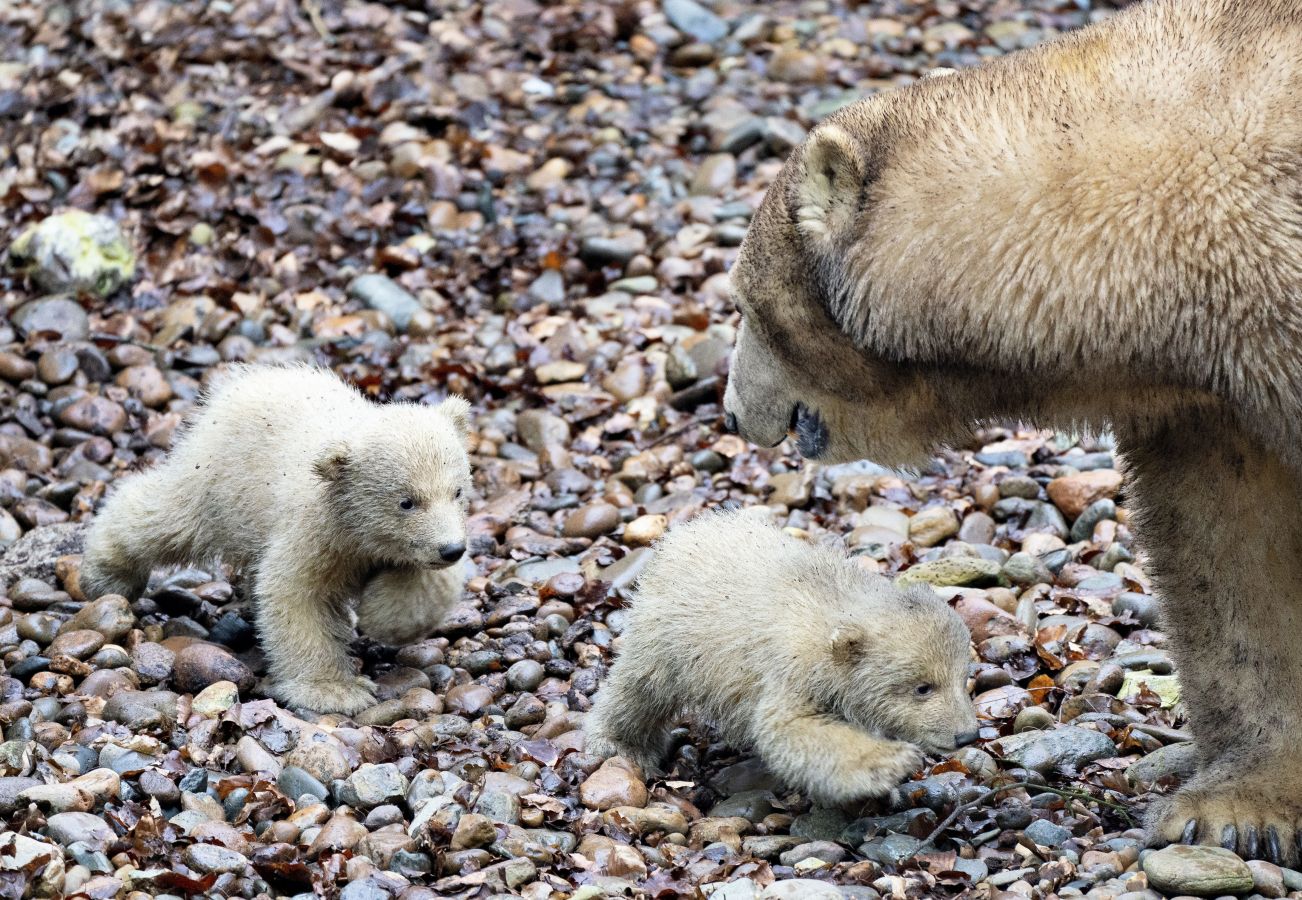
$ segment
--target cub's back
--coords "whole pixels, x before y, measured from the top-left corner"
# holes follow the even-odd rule
[[[764,657],[784,647],[801,645],[808,640],[821,640],[831,619],[850,609],[861,615],[874,603],[866,581],[843,556],[831,549],[814,546],[787,535],[752,512],[709,512],[673,529],[655,548],[655,557],[637,583],[630,625],[630,640],[664,642],[670,653],[676,645],[732,661],[755,654]]]
[[[313,502],[318,488],[313,466],[328,445],[343,438],[372,412],[369,402],[329,372],[305,366],[268,367],[240,366],[218,379],[201,400],[171,456],[169,463],[203,489],[202,505],[241,520],[254,529],[271,525],[278,517],[294,514]]]

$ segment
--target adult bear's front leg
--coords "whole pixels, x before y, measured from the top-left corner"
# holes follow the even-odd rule
[[[1188,842],[1231,847],[1245,856],[1267,858],[1290,866],[1302,862],[1302,748],[1302,653],[1298,652],[1302,631],[1302,483],[1297,474],[1242,434],[1228,417],[1192,417],[1156,433],[1119,435],[1130,471],[1139,540],[1146,546],[1197,747],[1199,773],[1172,796],[1154,805],[1147,820],[1153,842]]]

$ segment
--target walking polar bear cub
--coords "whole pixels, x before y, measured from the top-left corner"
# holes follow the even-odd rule
[[[419,640],[433,630],[460,595],[467,576],[463,561],[471,470],[464,442],[469,428],[469,403],[454,395],[435,407],[411,403],[374,404],[328,370],[305,366],[237,366],[210,385],[166,462],[124,480],[100,510],[86,540],[80,584],[90,597],[110,593],[139,597],[154,567],[221,560],[241,569],[249,584],[270,675],[269,692],[287,705],[352,715],[376,704],[374,682],[355,674],[348,654],[355,605],[356,625],[372,638],[397,645]]]
[[[1131,497],[1172,640],[1198,750],[1199,774],[1148,814],[1152,840],[1219,844],[1293,865],[1302,860],[1302,773],[1297,766],[1296,738],[1302,727],[1302,314],[1302,6],[1290,0],[1153,0],[1053,43],[968,71],[932,79],[847,107],[819,126],[789,160],[758,211],[731,275],[743,318],[725,403],[727,425],[758,444],[776,445],[791,428],[804,455],[829,462],[865,458],[898,465],[917,463],[938,445],[962,441],[983,420],[1017,420],[1046,425],[1111,425],[1128,464]]]

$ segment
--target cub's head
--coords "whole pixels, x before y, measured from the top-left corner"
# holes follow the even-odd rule
[[[447,567],[459,561],[466,550],[466,523],[472,474],[464,442],[469,428],[469,404],[461,397],[451,397],[435,408],[402,403],[383,407],[384,412],[368,430],[333,444],[314,463],[315,474],[322,480],[330,508],[362,554],[391,564]]]
[[[895,146],[903,140],[887,95],[849,107],[812,132],[804,145],[793,153],[757,211],[731,273],[732,295],[742,317],[725,397],[725,425],[762,447],[776,445],[791,431],[805,457],[833,463],[868,458],[888,466],[912,466],[926,460],[933,447],[962,435],[942,409],[943,399],[918,368],[903,364],[910,348],[892,348],[891,355],[861,349],[869,344],[847,336],[868,329],[886,311],[861,309],[875,238],[873,224],[879,199],[874,186],[891,176]]]
[[[917,745],[932,753],[948,752],[976,740],[978,725],[974,708],[966,687],[971,634],[957,614],[927,588],[913,587],[898,593],[893,587],[888,589],[900,595],[887,613],[876,612],[870,620],[837,623],[829,639],[832,672],[840,686],[835,703],[845,720],[866,730]]]

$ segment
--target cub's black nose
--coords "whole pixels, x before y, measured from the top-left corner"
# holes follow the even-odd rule
[[[466,549],[464,543],[456,543],[444,545],[439,549],[440,558],[444,561],[450,563],[457,561],[462,557]]]
[[[736,415],[731,412],[726,412],[724,418],[724,429],[730,434],[738,434],[738,425]]]
[[[979,732],[976,728],[969,731],[955,734],[955,743],[956,747],[961,747],[969,745],[975,742],[979,737]]]

